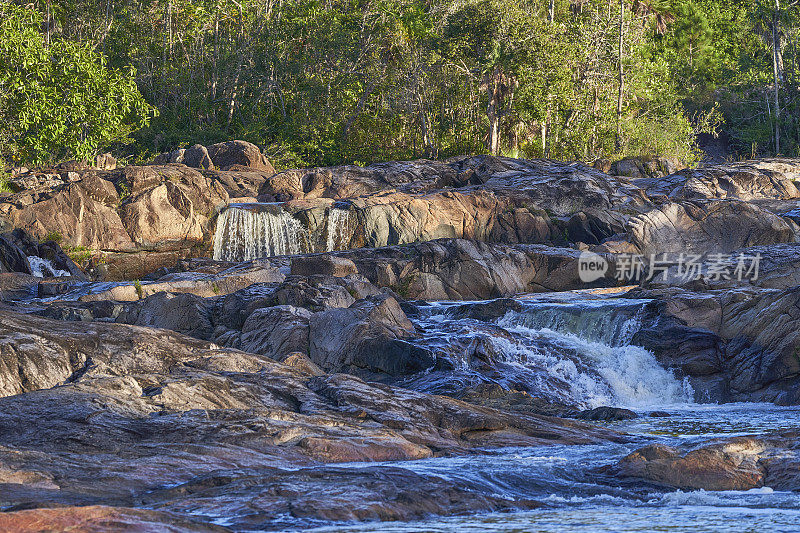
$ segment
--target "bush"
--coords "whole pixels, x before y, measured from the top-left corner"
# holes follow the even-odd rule
[[[144,100],[136,87],[133,69],[119,70],[109,68],[103,55],[93,50],[91,46],[59,39],[46,44],[41,33],[42,16],[30,6],[24,7],[0,0],[0,152],[7,160],[37,164],[67,159],[91,159],[101,149],[113,143],[129,141],[129,135],[147,124],[154,111]]]

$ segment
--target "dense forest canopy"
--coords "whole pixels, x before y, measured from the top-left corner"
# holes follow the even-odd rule
[[[111,149],[136,161],[183,145],[239,138],[259,144],[279,166],[289,167],[477,153],[587,160],[628,156],[673,155],[689,161],[698,158],[697,134],[721,135],[740,157],[773,154],[799,155],[800,132],[797,59],[798,7],[784,0],[39,0],[33,3],[0,1],[0,153],[7,163],[45,163]]]

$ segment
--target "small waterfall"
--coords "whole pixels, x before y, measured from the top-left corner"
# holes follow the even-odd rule
[[[348,249],[350,240],[353,232],[351,212],[349,210],[335,207],[331,207],[326,210],[326,251],[330,251]]]
[[[219,214],[216,227],[213,256],[214,260],[235,261],[245,261],[265,257],[305,253],[309,247],[309,237],[306,229],[301,222],[280,208],[274,209],[265,208],[264,204],[256,205],[232,205]]]
[[[28,261],[31,268],[32,275],[42,278],[47,277],[67,277],[71,275],[68,271],[55,268],[51,261],[41,257],[33,255],[28,256]]]
[[[651,408],[692,402],[693,392],[687,380],[680,380],[669,370],[661,366],[652,353],[641,347],[630,344],[634,335],[641,327],[647,301],[640,300],[579,298],[566,301],[540,301],[520,300],[499,318],[482,318],[479,311],[474,319],[464,318],[464,304],[435,306],[419,317],[430,336],[446,337],[451,340],[435,348],[447,356],[468,381],[475,383],[475,378],[488,361],[502,373],[490,372],[487,377],[510,387],[527,389],[532,395],[585,408],[607,405],[634,408]]]

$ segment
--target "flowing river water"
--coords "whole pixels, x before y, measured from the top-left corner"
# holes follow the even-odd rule
[[[517,501],[538,501],[536,510],[432,518],[413,522],[338,524],[302,521],[289,529],[332,531],[432,532],[447,531],[531,532],[656,531],[785,532],[800,531],[800,493],[778,491],[767,487],[746,491],[674,491],[640,482],[621,482],[598,473],[599,468],[610,465],[645,444],[699,445],[717,437],[764,434],[775,431],[800,431],[800,406],[782,407],[769,404],[702,404],[702,394],[659,363],[653,354],[631,342],[652,302],[584,293],[578,291],[481,302],[418,302],[406,308],[420,335],[414,342],[445,357],[451,366],[408,376],[396,384],[425,392],[456,395],[458,391],[487,381],[578,409],[615,405],[636,411],[639,419],[597,423],[631,436],[630,442],[586,445],[559,445],[485,450],[485,454],[377,464],[460,482],[476,492]],[[64,299],[70,299],[114,284],[83,284]],[[352,463],[338,466],[357,468],[367,464]],[[658,410],[661,416],[648,416]]]
[[[516,382],[523,378],[533,380],[531,390],[571,398],[580,407],[610,405],[631,408],[641,416],[637,419],[600,424],[631,436],[631,442],[576,446],[546,446],[489,450],[486,454],[380,464],[465,483],[473,491],[514,500],[535,500],[542,505],[535,510],[433,518],[415,522],[373,523],[338,526],[323,525],[314,531],[458,532],[527,532],[662,531],[677,532],[718,531],[787,532],[800,530],[800,493],[777,491],[767,487],[745,491],[673,491],[640,482],[620,482],[597,472],[599,468],[612,464],[641,446],[656,443],[671,445],[699,445],[717,437],[751,435],[783,430],[800,430],[800,408],[746,403],[724,404],[696,403],[690,386],[659,365],[652,353],[630,344],[648,301],[586,297],[569,294],[540,296],[521,300],[515,310],[488,317],[480,309],[481,303],[436,303],[423,306],[415,321],[431,338],[440,335],[444,346],[456,337],[483,336],[487,331],[478,324],[498,325],[512,334],[497,341]],[[445,379],[420,376],[407,382],[415,388],[437,389]],[[466,361],[455,372],[475,372]],[[663,411],[659,417],[647,416],[654,410]]]

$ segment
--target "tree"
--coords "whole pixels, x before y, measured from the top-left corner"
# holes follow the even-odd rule
[[[114,143],[127,142],[131,133],[146,125],[153,111],[138,91],[131,68],[118,70],[109,68],[104,57],[89,46],[50,36],[47,40],[41,33],[42,16],[34,9],[0,1],[0,118],[4,134],[0,141],[0,151],[4,160],[37,163],[49,163],[69,158],[87,159]]]

